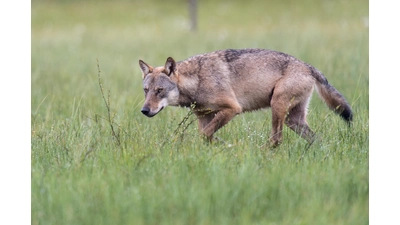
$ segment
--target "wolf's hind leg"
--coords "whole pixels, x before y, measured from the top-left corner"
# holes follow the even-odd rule
[[[300,103],[291,109],[288,114],[286,118],[285,123],[288,127],[294,131],[300,136],[311,144],[314,140],[314,133],[310,128],[306,120],[306,107],[307,107],[305,103]]]
[[[275,147],[281,144],[282,140],[282,133],[285,116],[285,111],[283,111],[278,107],[271,107],[272,111],[272,128],[271,132],[270,141],[272,147]]]
[[[313,134],[305,119],[308,102],[313,90],[313,86],[315,81],[305,74],[297,73],[295,69],[292,68],[292,70],[288,69],[289,72],[284,79],[277,82],[270,102],[272,113],[272,127],[271,144],[274,146],[279,145],[282,141],[282,131],[284,123],[297,133],[302,137],[310,141],[311,141]]]

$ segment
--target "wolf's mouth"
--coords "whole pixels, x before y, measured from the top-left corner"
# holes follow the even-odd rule
[[[155,113],[151,113],[151,111],[150,110],[146,110],[142,109],[142,113],[148,117],[150,117],[150,118],[156,115],[161,111],[162,111],[164,107],[161,107],[161,109]]]
[[[153,115],[153,116],[157,114],[163,110],[164,108],[164,106],[162,106],[160,110]]]

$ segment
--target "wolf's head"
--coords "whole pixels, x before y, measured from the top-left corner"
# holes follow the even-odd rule
[[[139,60],[139,64],[142,71],[143,84],[143,88],[145,95],[145,101],[141,111],[143,114],[149,117],[153,117],[165,107],[169,105],[175,106],[178,105],[179,91],[177,85],[170,77],[175,76],[176,63],[173,58],[169,57],[166,62],[164,67],[156,67],[154,68],[141,60]]]

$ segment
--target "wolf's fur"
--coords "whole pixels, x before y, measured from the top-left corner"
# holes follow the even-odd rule
[[[344,97],[332,86],[328,82],[322,73],[312,66],[297,59],[287,54],[275,51],[260,49],[242,49],[238,50],[228,49],[194,56],[176,63],[170,56],[163,67],[152,67],[139,59],[139,64],[142,71],[145,96],[145,102],[141,112],[150,118],[155,115],[168,105],[189,107],[191,104],[195,104],[195,113],[198,118],[199,130],[211,140],[215,132],[230,121],[233,117],[240,113],[271,107],[272,113],[272,130],[270,140],[274,147],[282,142],[282,129],[285,124],[306,140],[312,142],[315,135],[306,122],[307,107],[315,85],[320,96],[328,106],[350,124],[352,120],[352,111]]]

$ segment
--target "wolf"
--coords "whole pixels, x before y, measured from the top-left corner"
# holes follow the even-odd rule
[[[164,66],[153,67],[139,59],[139,64],[142,74],[145,99],[141,112],[148,117],[153,117],[168,105],[186,107],[194,106],[193,112],[198,117],[198,129],[208,140],[212,141],[214,133],[240,113],[253,111],[265,108],[271,108],[272,114],[272,128],[269,140],[270,144],[275,147],[282,143],[282,130],[284,124],[311,144],[314,140],[315,134],[310,128],[306,120],[308,104],[315,86],[320,97],[330,109],[339,115],[350,125],[353,118],[352,109],[344,97],[330,84],[325,76],[314,67],[288,54],[276,51],[264,49],[228,49],[196,55],[181,61],[176,62],[172,57],[168,57]]]

